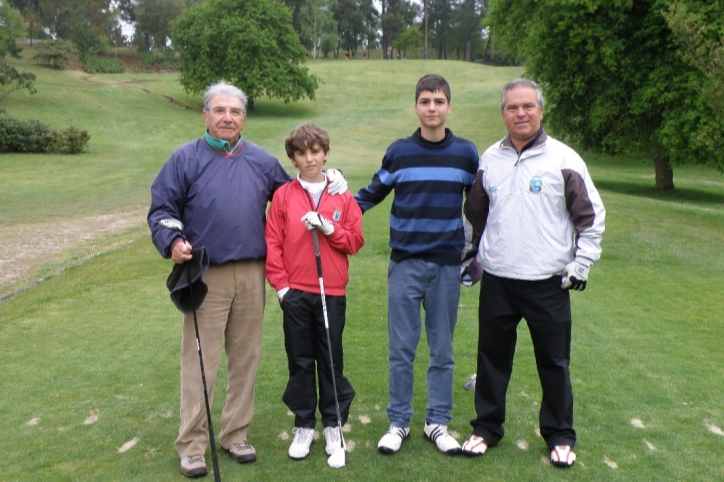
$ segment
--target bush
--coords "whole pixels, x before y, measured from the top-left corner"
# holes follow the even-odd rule
[[[141,63],[145,71],[151,71],[157,68],[164,69],[177,68],[177,62],[174,51],[170,50],[168,51],[152,50],[143,54],[141,58]]]
[[[100,57],[87,56],[83,65],[84,71],[91,74],[100,73],[124,73],[124,66],[122,60],[116,58],[112,59]]]
[[[67,66],[70,62],[72,57],[75,53],[74,47],[68,42],[61,40],[55,40],[51,41],[41,42],[38,53],[32,58],[35,60],[39,60],[40,63],[56,69],[61,69]]]
[[[62,130],[55,130],[37,120],[19,120],[7,114],[4,110],[0,110],[0,153],[52,153],[75,154],[81,153],[90,140],[89,132],[72,127]]]

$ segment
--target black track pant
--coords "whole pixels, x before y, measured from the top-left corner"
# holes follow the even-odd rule
[[[316,423],[317,393],[317,378],[319,382],[319,400],[318,405],[324,427],[337,426],[337,419],[327,339],[322,308],[321,295],[290,289],[284,297],[281,305],[283,312],[283,326],[285,337],[285,346],[288,359],[289,379],[283,397],[283,401],[295,415],[295,427],[314,428]],[[326,301],[336,380],[342,423],[346,422],[355,392],[349,381],[343,375],[343,358],[342,337],[345,324],[346,296],[326,296]]]
[[[517,325],[523,317],[527,321],[533,344],[538,373],[542,389],[542,400],[539,418],[540,431],[550,450],[556,445],[575,445],[576,433],[573,427],[573,396],[569,371],[571,336],[571,316],[569,291],[560,289],[560,277],[556,276],[545,280],[527,281],[496,277],[485,273],[481,282],[479,308],[479,336],[475,398],[476,418],[471,422],[473,433],[484,438],[490,446],[496,445],[504,435],[503,425],[506,414],[506,394],[512,372],[517,335]]]

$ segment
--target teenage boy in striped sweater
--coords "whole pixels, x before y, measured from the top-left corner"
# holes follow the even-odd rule
[[[380,203],[394,190],[394,196],[390,217],[390,240],[391,254],[388,275],[389,395],[387,411],[391,426],[378,443],[378,451],[387,455],[398,452],[403,441],[409,437],[412,414],[413,367],[421,330],[421,305],[425,310],[425,326],[430,356],[427,378],[428,403],[425,415],[424,438],[433,442],[441,452],[452,455],[461,452],[461,445],[448,433],[447,424],[451,417],[454,362],[453,355],[453,336],[456,323],[460,291],[460,265],[465,246],[462,210],[464,198],[471,189],[478,166],[478,152],[471,142],[456,136],[444,126],[451,109],[451,96],[449,83],[441,75],[427,74],[418,81],[415,96],[415,110],[421,126],[409,137],[397,140],[388,147],[381,165],[369,186],[359,191],[355,197],[363,213]]]

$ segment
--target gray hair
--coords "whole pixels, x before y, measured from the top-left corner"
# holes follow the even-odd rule
[[[211,102],[214,97],[221,95],[233,98],[237,98],[241,101],[244,113],[246,113],[247,101],[247,97],[240,89],[233,85],[229,84],[222,80],[209,86],[204,95],[204,111],[208,112],[210,107]]]
[[[542,94],[538,84],[533,81],[526,79],[521,78],[517,78],[509,82],[503,87],[500,100],[500,109],[502,113],[505,107],[505,96],[507,92],[515,88],[520,87],[526,87],[535,89],[538,103],[542,111],[544,107],[544,102]]]

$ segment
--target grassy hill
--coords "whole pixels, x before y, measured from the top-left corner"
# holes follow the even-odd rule
[[[293,419],[280,399],[287,379],[280,312],[273,293],[268,293],[263,352],[250,439],[259,452],[259,462],[241,467],[220,453],[223,480],[310,481],[328,478],[353,481],[560,480],[594,481],[609,480],[723,480],[724,470],[720,457],[724,436],[724,387],[721,382],[724,297],[724,177],[699,166],[675,170],[676,192],[662,195],[653,190],[653,166],[643,160],[584,155],[608,211],[602,259],[592,268],[588,290],[572,294],[574,314],[572,372],[575,395],[578,464],[565,472],[546,463],[547,451],[536,431],[540,391],[525,323],[521,324],[515,369],[508,395],[507,434],[501,445],[479,459],[443,457],[421,435],[425,402],[426,340],[421,340],[418,354],[412,436],[398,456],[384,457],[376,453],[376,443],[387,428],[386,268],[389,201],[364,215],[365,247],[351,262],[345,354],[348,377],[357,390],[347,436],[351,449],[345,469],[328,469],[320,442],[304,462],[291,462],[286,455]],[[178,428],[180,321],[163,283],[172,266],[151,245],[145,220],[151,181],[176,146],[202,134],[201,97],[185,95],[174,74],[89,75],[78,71],[53,71],[34,64],[27,49],[23,60],[8,60],[20,70],[36,73],[38,94],[14,93],[0,105],[17,118],[36,118],[59,129],[72,125],[91,132],[90,151],[78,156],[0,155],[0,236],[6,248],[0,256],[0,273],[21,249],[42,240],[27,273],[19,280],[0,285],[0,296],[22,289],[42,277],[44,281],[0,303],[0,366],[4,370],[0,400],[0,481],[133,480],[182,480],[173,444]],[[452,84],[451,130],[473,141],[480,151],[505,134],[498,107],[500,87],[522,71],[517,68],[495,68],[450,61],[310,61],[310,70],[324,80],[314,100],[289,104],[261,98],[248,120],[243,136],[271,151],[292,171],[283,151],[283,141],[294,126],[309,119],[328,129],[332,139],[329,165],[343,169],[353,191],[367,184],[390,142],[415,130],[414,85],[420,76],[431,71],[444,75]],[[475,370],[477,291],[476,287],[463,290],[456,339],[455,405],[450,428],[462,438],[468,436],[474,411],[472,395],[460,387]],[[93,220],[119,220],[127,222],[87,239],[67,234]],[[225,374],[222,369],[216,391],[215,423],[224,394]]]

